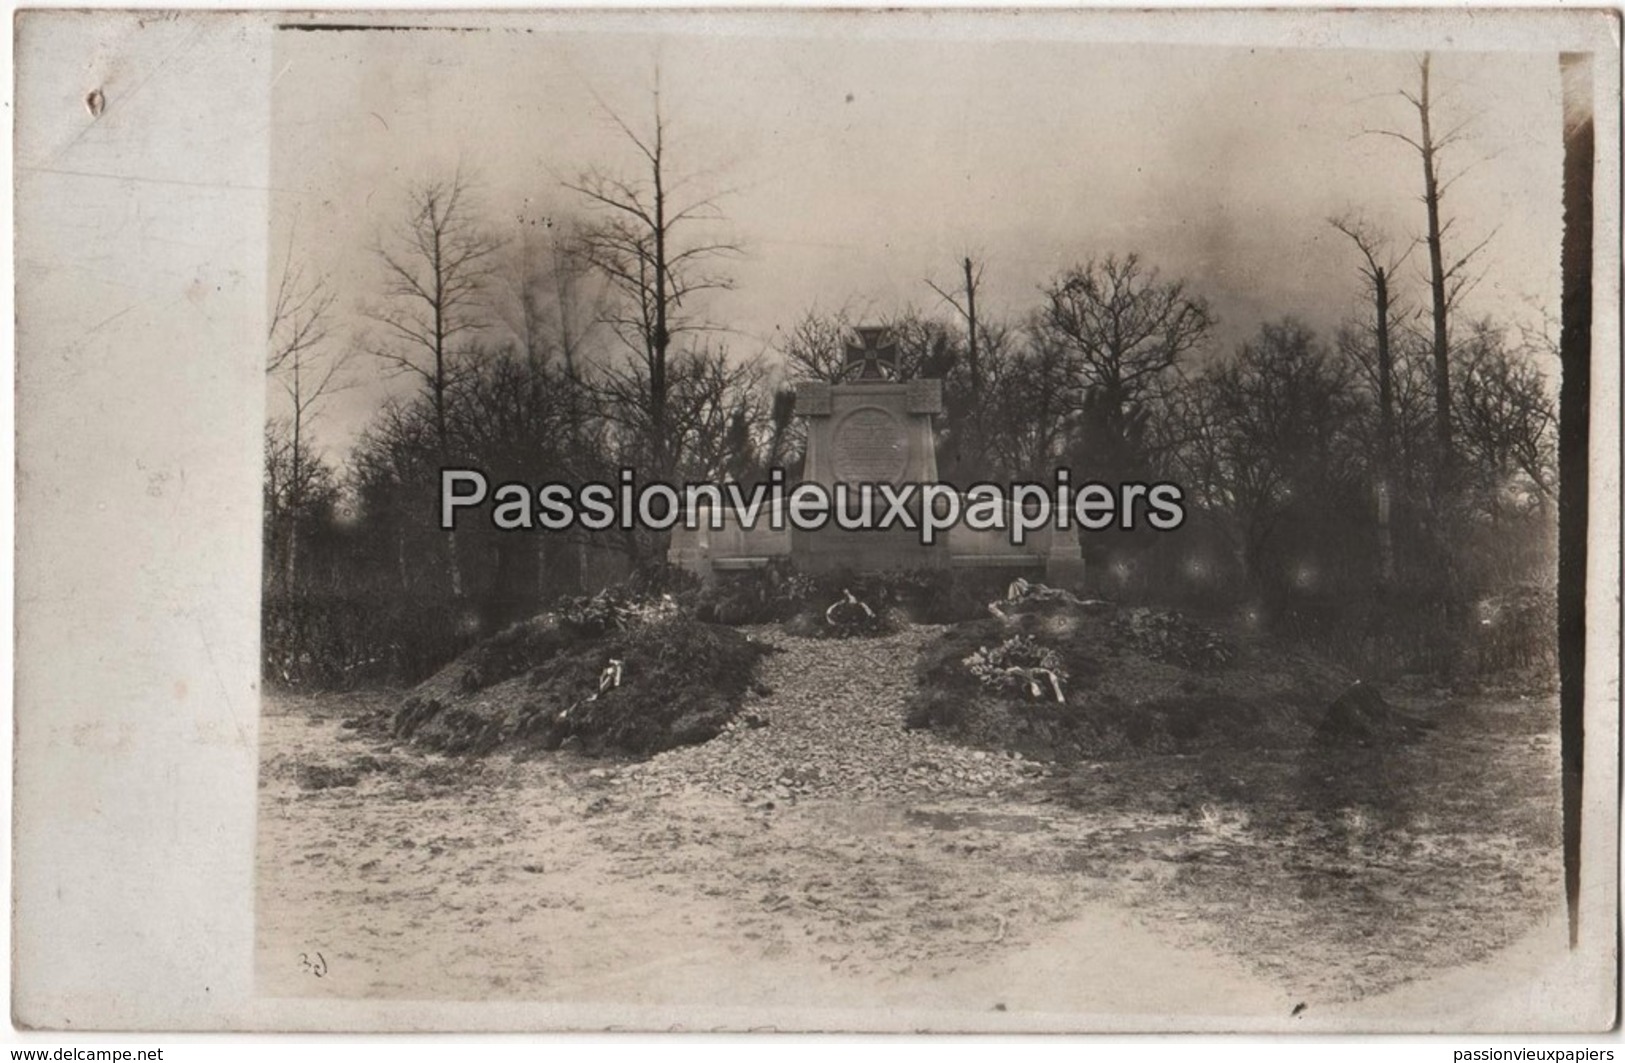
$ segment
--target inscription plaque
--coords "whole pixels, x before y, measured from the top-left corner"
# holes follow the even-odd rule
[[[849,483],[897,483],[906,471],[909,454],[909,443],[903,426],[890,412],[878,407],[866,407],[852,411],[838,423],[833,434],[833,469],[837,480]]]

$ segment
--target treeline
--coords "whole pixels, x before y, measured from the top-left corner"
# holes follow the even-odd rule
[[[730,351],[725,329],[704,315],[706,292],[732,286],[727,264],[737,251],[712,200],[677,200],[659,116],[647,139],[622,126],[642,165],[632,178],[591,171],[571,186],[579,216],[492,224],[462,173],[411,187],[399,219],[374,248],[378,282],[360,301],[362,327],[341,331],[333,288],[289,248],[273,301],[269,371],[284,396],[267,431],[265,483],[265,640],[267,676],[280,682],[329,684],[419,677],[475,638],[552,600],[630,577],[657,579],[666,541],[653,533],[496,533],[478,521],[452,535],[437,528],[439,468],[477,466],[500,480],[608,481],[625,465],[647,480],[755,480],[777,465],[796,473],[803,443],[788,384],[797,378],[841,379],[852,325],[885,323],[899,342],[903,375],[942,378],[946,411],[938,420],[939,465],[946,481],[1049,480],[1064,465],[1076,481],[1172,480],[1185,488],[1189,521],[1177,534],[1084,534],[1092,593],[1239,614],[1257,626],[1315,640],[1365,668],[1452,670],[1522,664],[1551,650],[1544,591],[1551,583],[1556,488],[1553,390],[1538,365],[1556,360],[1543,338],[1458,312],[1470,255],[1438,260],[1454,270],[1441,302],[1426,270],[1419,284],[1379,232],[1348,218],[1330,223],[1348,238],[1350,291],[1364,291],[1364,310],[1327,335],[1288,315],[1264,324],[1245,342],[1219,350],[1215,318],[1196,281],[1167,277],[1134,253],[1086,257],[1048,280],[1022,314],[995,321],[978,302],[985,262],[953,263],[953,283],[922,285],[922,304],[877,323],[810,309],[770,351]],[[335,459],[311,442],[311,422],[337,390],[383,373],[411,382],[381,408],[349,454]],[[1499,649],[1484,656],[1485,631],[1494,629]]]

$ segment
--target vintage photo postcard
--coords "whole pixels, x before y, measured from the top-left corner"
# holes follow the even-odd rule
[[[13,1021],[34,1030],[1598,1032],[1614,1025],[1618,991],[1619,17],[1612,11],[628,11],[21,12],[15,22],[17,501]]]

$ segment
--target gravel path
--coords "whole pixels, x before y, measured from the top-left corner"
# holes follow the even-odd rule
[[[669,793],[692,785],[749,802],[784,801],[813,796],[997,796],[1046,773],[1044,766],[1012,756],[951,745],[927,732],[905,730],[906,700],[913,688],[913,669],[922,645],[941,634],[937,627],[913,627],[884,638],[839,640],[798,638],[770,628],[752,629],[752,635],[780,649],[761,664],[761,695],[752,695],[740,715],[721,736],[703,745],[672,750],[620,774],[646,793]]]

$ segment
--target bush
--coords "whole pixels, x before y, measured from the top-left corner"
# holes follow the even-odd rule
[[[788,559],[774,558],[763,568],[731,573],[719,573],[712,585],[695,590],[690,597],[695,615],[706,621],[731,625],[766,624],[789,619],[808,607],[815,592],[813,581],[797,573]]]
[[[1120,612],[1114,622],[1115,630],[1142,652],[1153,659],[1201,670],[1217,669],[1227,664],[1235,657],[1235,651],[1228,642],[1214,631],[1190,620],[1178,612],[1131,607]]]
[[[474,616],[442,600],[412,596],[378,597],[266,591],[262,601],[262,671],[267,683],[287,688],[348,689],[358,686],[399,681],[414,682],[425,678],[474,643],[480,626]]]
[[[1557,644],[1554,591],[1548,586],[1519,585],[1466,602],[1454,603],[1430,587],[1398,586],[1379,599],[1349,602],[1335,624],[1313,625],[1291,611],[1269,625],[1287,638],[1368,677],[1384,681],[1406,676],[1426,676],[1437,682],[1473,687],[1487,683],[1522,689],[1546,689],[1555,681]]]
[[[703,584],[699,577],[686,569],[663,560],[643,563],[610,589],[620,597],[635,600],[657,599],[668,596],[679,601],[691,602],[703,589]]]
[[[1556,594],[1550,587],[1523,585],[1502,594],[1489,596],[1477,602],[1471,621],[1473,625],[1469,646],[1472,667],[1478,675],[1494,675],[1522,671],[1555,676],[1557,665],[1557,627]]]
[[[328,590],[289,590],[274,585],[264,589],[262,603],[262,675],[268,683],[283,688],[340,690],[366,686],[419,683],[490,635],[490,676],[503,676],[502,640],[520,637],[509,622],[513,616],[531,616],[542,606],[533,596],[484,594],[454,599],[443,593],[406,593],[394,584],[341,594]],[[691,602],[702,589],[696,576],[669,564],[644,565],[597,595],[555,599],[549,615],[578,631],[607,631],[619,613],[653,604]]]

